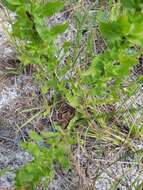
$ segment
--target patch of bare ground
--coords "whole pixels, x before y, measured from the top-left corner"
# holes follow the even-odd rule
[[[16,168],[26,163],[31,160],[31,156],[27,153],[20,149],[19,144],[21,139],[26,138],[27,134],[27,129],[30,124],[25,126],[26,127],[21,128],[22,124],[26,122],[28,118],[32,117],[33,113],[22,113],[21,111],[28,108],[36,106],[38,101],[36,97],[35,91],[37,88],[37,86],[30,75],[22,74],[18,76],[16,71],[19,66],[19,61],[16,60],[14,51],[11,46],[8,42],[1,25],[0,27],[0,85],[0,174],[2,173],[4,175],[0,175],[0,185],[0,190],[6,189],[11,190],[14,188],[14,179],[15,175],[14,172]],[[5,174],[2,171],[7,171]],[[34,120],[33,123],[34,126]]]
[[[27,135],[28,126],[30,126],[34,125],[34,120],[32,124],[33,125],[26,125],[25,127],[21,128],[22,125],[27,121],[29,117],[32,117],[32,113],[22,113],[21,111],[28,108],[35,106],[33,102],[35,102],[35,87],[32,79],[31,76],[22,75],[20,76],[6,76],[1,79],[0,84],[0,170],[4,169],[8,167],[14,171],[17,167],[22,165],[31,159],[31,156],[27,153],[21,150],[19,146],[20,140],[25,139]],[[0,189],[7,188],[13,189],[12,188],[13,182],[14,182],[13,178],[14,176],[13,172],[11,173],[7,172],[4,176],[0,177]]]

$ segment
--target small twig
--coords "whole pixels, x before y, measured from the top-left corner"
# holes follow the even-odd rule
[[[9,141],[14,142],[15,142],[15,141],[9,138],[2,136],[0,136],[0,139]]]

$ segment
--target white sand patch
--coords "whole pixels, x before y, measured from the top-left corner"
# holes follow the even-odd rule
[[[2,109],[4,107],[12,104],[14,100],[18,98],[18,96],[17,92],[16,87],[5,87],[0,93],[0,109]]]

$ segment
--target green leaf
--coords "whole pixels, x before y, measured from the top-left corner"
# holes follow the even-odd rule
[[[14,11],[17,9],[15,8],[19,6],[22,5],[23,1],[24,0],[20,1],[22,0],[1,0],[3,4],[9,8],[9,9]]]
[[[100,29],[103,35],[108,41],[112,42],[120,40],[121,36],[121,28],[120,24],[114,21],[115,22],[111,22],[105,23],[107,22],[101,22],[100,25]]]
[[[40,153],[40,147],[34,142],[29,142],[27,148],[28,151],[36,157],[39,157]]]
[[[68,27],[68,23],[63,23],[65,24],[59,24],[53,27],[52,27],[50,31],[52,35],[58,35],[65,32]]]
[[[23,40],[30,40],[35,41],[39,40],[39,37],[37,31],[33,29],[33,23],[29,20],[25,18],[24,20],[21,16],[21,18],[18,18],[16,22],[13,25],[13,31],[12,33],[14,36]]]
[[[17,170],[16,175],[16,184],[15,184],[18,189],[23,189],[34,190],[36,185],[38,185],[38,184],[40,181],[42,173],[41,168],[39,167],[37,162],[33,162],[26,165],[26,166]]]
[[[126,8],[129,9],[134,9],[136,11],[141,10],[141,4],[143,4],[143,1],[141,0],[121,0],[122,5]]]
[[[58,136],[57,133],[52,132],[48,132],[46,131],[45,133],[45,130],[42,134],[43,137],[46,138],[52,138],[50,137],[54,138]]]
[[[137,60],[135,56],[128,56],[123,54],[122,56],[122,53],[119,57],[120,65],[119,64],[118,74],[120,77],[128,75],[131,67],[137,63]]]
[[[30,131],[29,134],[30,138],[35,141],[38,142],[42,141],[44,139],[34,131]]]
[[[21,5],[23,1],[19,0],[4,0],[7,2],[12,5]]]
[[[20,4],[21,6],[21,4],[20,0],[13,0],[15,1],[11,0],[2,0],[3,5],[5,6],[12,11],[15,11]]]
[[[38,11],[43,16],[51,16],[60,11],[64,6],[64,2],[56,1],[52,2],[51,0],[51,2],[47,2],[45,5],[40,7]]]
[[[120,27],[121,31],[120,31],[122,34],[123,35],[129,34],[128,33],[130,29],[131,25],[129,22],[128,16],[127,15],[124,15],[120,16],[117,20],[118,25],[120,25]]]
[[[127,8],[135,8],[136,4],[135,5],[135,0],[121,0],[122,5]]]
[[[73,106],[75,109],[79,104],[78,97],[73,95],[69,93],[68,94],[67,92],[66,97],[72,107]]]
[[[53,39],[50,39],[49,30],[43,21],[43,19],[39,17],[35,16],[34,17],[34,21],[36,29],[36,30],[38,33],[40,37],[43,41],[48,41],[48,42]]]

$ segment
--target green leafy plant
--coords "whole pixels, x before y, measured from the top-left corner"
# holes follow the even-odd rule
[[[46,186],[54,176],[56,172],[55,171],[56,165],[58,164],[60,169],[61,168],[67,170],[69,167],[69,157],[71,150],[71,145],[75,143],[75,139],[71,136],[69,131],[63,131],[60,126],[54,124],[54,128],[55,132],[44,132],[40,135],[33,131],[29,131],[29,138],[30,136],[29,142],[22,143],[22,147],[27,151],[33,156],[33,160],[29,163],[23,168],[18,169],[16,174],[16,187],[19,189],[27,189],[31,190],[35,189],[42,181],[42,186]]]
[[[41,91],[43,94],[47,93],[49,89],[54,87],[57,91],[58,89],[59,79],[57,75],[57,67],[59,63],[60,58],[58,53],[59,49],[56,46],[55,42],[58,35],[63,33],[67,29],[68,25],[67,23],[59,24],[48,28],[47,18],[53,15],[58,12],[64,7],[64,3],[59,1],[51,1],[45,2],[37,0],[38,1],[15,1],[3,0],[4,5],[16,13],[16,18],[12,26],[12,31],[11,35],[16,38],[19,54],[19,58],[21,62],[25,65],[34,65],[36,70],[34,77],[42,82],[41,87]]]
[[[60,50],[56,46],[56,42],[57,36],[62,34],[68,27],[68,23],[48,27],[46,19],[63,9],[65,3],[57,1],[45,1],[45,3],[41,0],[32,1],[28,0],[13,0],[15,1],[6,0],[1,1],[7,8],[16,13],[16,18],[12,26],[12,34],[15,38],[17,43],[20,61],[25,65],[33,65],[35,69],[34,76],[40,83],[41,87],[41,94],[46,94],[50,89],[54,89],[52,105],[56,105],[60,98],[66,102],[71,106],[75,108],[76,112],[75,116],[68,125],[68,130],[63,131],[59,126],[54,133],[46,133],[41,136],[34,132],[30,132],[30,137],[32,141],[24,143],[23,147],[27,150],[34,156],[34,160],[24,167],[17,171],[16,182],[17,187],[23,189],[33,189],[42,181],[49,182],[55,174],[54,163],[57,162],[65,169],[69,165],[68,156],[70,152],[70,148],[73,143],[73,138],[70,132],[74,129],[78,122],[80,125],[85,124],[89,126],[89,136],[107,140],[115,144],[125,143],[129,144],[126,140],[126,136],[121,133],[116,124],[112,125],[112,129],[107,127],[111,124],[109,118],[112,120],[115,113],[114,108],[111,112],[104,110],[104,106],[111,106],[120,101],[120,96],[128,91],[128,87],[122,85],[128,77],[130,72],[134,65],[138,63],[138,59],[142,53],[143,43],[143,24],[142,1],[136,0],[128,1],[122,1],[115,3],[109,15],[105,18],[99,18],[98,21],[99,30],[104,40],[105,51],[95,56],[90,63],[80,66],[76,64],[78,56],[73,57],[76,59],[68,57],[67,62],[63,67],[58,67],[63,57],[59,54],[62,50],[66,53],[70,45],[69,41],[64,43]],[[76,48],[80,49],[80,42],[83,30],[79,29],[80,33],[77,34],[77,41]],[[67,79],[63,78],[69,70],[73,74]],[[89,56],[93,57],[93,51],[90,51]],[[81,20],[78,26],[84,26]],[[75,48],[76,55],[80,54]],[[90,48],[92,46],[90,41]]]
[[[125,96],[129,86],[131,94],[131,86],[123,85],[128,78],[130,74],[131,68],[138,63],[138,60],[142,53],[142,45],[143,47],[142,38],[143,31],[142,24],[143,21],[142,16],[142,9],[136,9],[137,3],[134,8],[130,9],[129,2],[125,5],[123,2],[114,4],[111,12],[106,19],[100,17],[98,24],[102,35],[105,41],[106,47],[105,51],[97,55],[89,66],[85,66],[85,69],[77,68],[76,72],[77,80],[71,83],[71,87],[72,93],[67,93],[66,97],[70,104],[78,110],[88,122],[98,121],[99,125],[96,126],[108,126],[109,116],[110,118],[115,111],[106,113],[102,107],[108,105],[110,106],[120,101],[121,95]],[[142,7],[142,2],[138,2],[138,6]],[[116,12],[113,10],[119,10]]]

